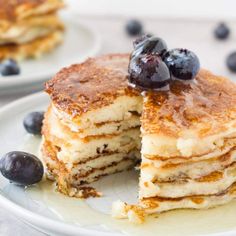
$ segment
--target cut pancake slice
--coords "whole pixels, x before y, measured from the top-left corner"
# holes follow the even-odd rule
[[[119,153],[105,154],[98,156],[95,158],[91,158],[81,163],[74,164],[70,163],[66,163],[61,161],[57,158],[58,152],[60,149],[52,144],[51,142],[44,140],[41,148],[43,156],[45,162],[50,175],[52,177],[57,181],[58,189],[64,193],[68,195],[76,194],[76,189],[79,189],[82,184],[90,183],[96,180],[102,176],[122,171],[130,168],[136,165],[138,159],[140,158],[137,149],[133,149],[127,154],[123,153]]]
[[[126,77],[127,75],[127,69],[128,55],[122,55],[118,54],[101,57],[98,60],[90,59],[81,64],[62,69],[51,81],[47,82],[46,89],[52,98],[52,102],[45,115],[43,126],[43,132],[44,142],[42,148],[43,158],[48,168],[49,173],[54,176],[60,191],[68,195],[79,192],[81,187],[96,180],[102,176],[125,170],[135,166],[140,159],[140,148],[141,144],[140,129],[140,117],[142,106],[142,99],[137,92],[128,86]]]
[[[103,112],[101,111],[94,111],[89,113],[91,113],[89,118],[83,117],[81,121],[77,122],[72,120],[68,115],[58,110],[54,105],[50,106],[48,112],[52,118],[52,119],[56,120],[60,120],[60,123],[75,133],[81,138],[85,138],[87,136],[94,136],[110,134],[118,134],[122,132],[131,128],[138,127],[140,126],[140,116],[138,112],[138,108],[132,105],[127,107],[126,109],[122,109],[117,105],[110,105],[110,116],[104,116],[99,118],[101,119],[95,118],[98,112]],[[119,103],[119,99],[114,100],[114,104]],[[128,101],[131,99],[129,97],[125,97],[126,101]]]
[[[91,158],[105,154],[110,152],[114,152],[127,153],[131,150],[135,148],[140,150],[140,133],[139,126],[135,128],[131,128],[122,132],[118,134],[110,134],[93,136],[89,136],[82,138],[79,137],[77,133],[72,131],[64,125],[51,113],[49,108],[49,110],[46,114],[43,129],[43,134],[45,138],[61,148],[57,155],[58,159],[64,162],[77,163],[85,160]]]

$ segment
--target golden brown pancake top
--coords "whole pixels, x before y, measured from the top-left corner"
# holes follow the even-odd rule
[[[231,122],[235,122],[234,126],[236,129],[236,86],[233,82],[223,77],[214,75],[208,71],[202,69],[198,74],[193,82],[187,83],[177,80],[171,82],[169,91],[152,91],[146,92],[143,107],[143,113],[141,118],[143,134],[157,134],[177,138],[182,136],[183,132],[190,132],[197,137],[202,137],[226,131],[230,128],[226,126]],[[46,91],[49,93],[54,104],[57,108],[68,113],[74,117],[88,111],[94,110],[110,104],[118,97],[123,95],[136,96],[140,96],[140,92],[128,86],[127,70],[129,59],[129,54],[115,54],[113,55],[108,55],[93,59],[88,59],[86,62],[63,69],[50,81],[46,83]]]
[[[164,91],[154,92],[148,92],[145,99],[142,117],[142,124],[143,132],[147,134],[159,134],[167,136],[178,137],[185,131],[192,131],[196,136],[203,137],[208,135],[215,134],[228,130],[227,124],[232,121],[236,123],[236,85],[229,80],[223,77],[215,75],[205,70],[201,70],[198,74],[193,82],[186,84],[180,81],[173,81],[170,85],[170,90],[165,92]]]
[[[46,90],[50,95],[54,105],[59,109],[68,113],[74,117],[79,116],[83,113],[109,105],[118,97],[125,95],[130,96],[139,96],[139,93],[134,89],[128,86],[127,73],[128,68],[129,54],[113,54],[99,57],[94,59],[89,59],[84,62],[85,63],[73,65],[67,68],[62,69],[59,73],[56,74],[54,78],[46,83]]]
[[[46,4],[47,4],[48,7],[49,8],[44,10],[46,14],[48,9],[50,11],[54,9],[50,9],[50,5],[55,5],[56,9],[58,6],[58,8],[62,7],[62,1],[60,0],[0,0],[0,21],[2,20],[6,21],[10,21],[14,22],[15,21],[19,19],[17,18],[21,18],[21,14],[26,15],[24,14],[28,11],[32,11],[32,15],[34,10],[41,5]]]

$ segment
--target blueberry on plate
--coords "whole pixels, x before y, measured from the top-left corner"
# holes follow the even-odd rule
[[[200,63],[198,58],[195,53],[186,49],[172,49],[164,54],[163,57],[164,62],[165,62],[169,69],[172,77],[173,79],[190,80],[194,78],[196,76],[200,69]]]
[[[214,33],[215,37],[218,39],[222,40],[227,39],[230,33],[230,30],[228,26],[224,23],[221,23],[215,28]]]
[[[43,165],[41,161],[35,156],[31,154],[24,152],[18,151],[14,151],[6,154],[0,159],[0,170],[3,176],[12,182],[21,185],[26,186],[34,184],[38,182],[42,179],[44,171]]]
[[[139,55],[141,56],[131,58],[129,66],[129,82],[134,85],[134,86],[145,90],[152,89],[159,89],[169,84],[170,80],[170,73],[168,68],[164,62],[162,60],[157,54],[147,54],[143,55]]]
[[[136,39],[133,43],[134,48],[135,48],[145,41],[146,40],[151,37],[153,37],[153,35],[151,34],[144,34],[142,35]]]
[[[12,59],[8,59],[4,61],[3,61],[1,65],[0,66],[0,72],[2,76],[6,76],[17,75],[20,73],[20,69],[16,61]]]
[[[23,123],[24,127],[28,133],[32,134],[39,135],[41,134],[41,130],[44,117],[44,112],[31,112],[24,118]]]
[[[126,29],[127,33],[131,36],[136,36],[141,34],[143,29],[141,22],[137,20],[129,20],[126,25]]]
[[[136,47],[131,56],[132,57],[138,56],[144,54],[157,54],[161,56],[161,55],[167,51],[167,46],[164,40],[160,38],[153,36],[154,37],[150,37],[143,41],[145,42],[141,43]]]
[[[229,54],[226,61],[227,66],[231,72],[232,72],[236,73],[236,52],[232,52],[234,53]]]

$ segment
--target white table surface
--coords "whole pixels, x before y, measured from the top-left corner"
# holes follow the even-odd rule
[[[236,32],[232,36],[227,43],[217,42],[212,36],[212,29],[215,25],[217,23],[211,20],[205,21],[199,21],[199,19],[192,21],[171,20],[167,19],[153,18],[143,16],[141,19],[145,26],[146,31],[155,34],[157,34],[166,39],[171,48],[173,46],[185,47],[193,49],[196,51],[200,58],[202,65],[218,73],[228,76],[232,79],[236,78],[235,75],[230,74],[225,66],[224,59],[228,52],[232,51],[234,49],[236,50],[235,42],[236,36]],[[127,17],[113,17],[108,19],[104,16],[91,17],[79,16],[81,20],[81,22],[97,28],[100,32],[103,42],[100,54],[104,54],[110,52],[126,52],[130,51],[132,47],[131,45],[132,39],[127,36],[124,31],[124,27]],[[44,235],[29,227],[22,223],[6,212],[0,209],[0,235],[7,236],[24,236],[28,235],[37,236],[42,236]],[[31,93],[30,90],[28,93],[20,94],[15,93],[4,96],[0,96],[0,107],[24,95]],[[234,26],[236,31],[236,21],[230,21],[230,25]],[[170,26],[173,29],[170,31]]]

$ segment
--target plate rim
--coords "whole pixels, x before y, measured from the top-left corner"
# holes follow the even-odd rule
[[[30,75],[24,76],[21,75],[11,76],[11,78],[4,78],[7,80],[5,80],[1,78],[0,83],[0,91],[4,89],[12,89],[16,88],[20,90],[18,86],[31,85],[42,83],[51,77],[56,73],[59,71],[57,70],[48,68],[46,73],[38,75],[33,76],[33,80],[29,80]],[[80,20],[75,18],[73,15],[64,14],[60,16],[65,23],[66,24],[75,24],[82,29],[87,30],[91,35],[94,41],[92,46],[85,55],[79,58],[78,59],[78,63],[82,62],[83,61],[89,57],[93,56],[97,54],[101,48],[102,40],[101,41],[101,36],[99,32],[96,28],[81,22],[80,21]]]
[[[96,230],[92,229],[86,229],[81,226],[77,225],[73,225],[72,223],[68,223],[61,221],[55,220],[50,218],[33,212],[15,203],[9,199],[0,192],[0,206],[9,212],[13,213],[21,220],[25,221],[40,229],[43,225],[43,229],[48,229],[53,231],[57,228],[57,232],[69,234],[79,234],[91,236],[119,236],[123,235],[122,232],[108,232],[102,231],[100,232]],[[41,100],[46,98],[47,95],[42,91],[34,94],[28,95],[12,102],[0,108],[0,118],[6,114],[4,113],[15,110],[11,108],[21,107],[21,105],[26,104],[30,101],[32,102]],[[234,236],[236,233],[236,229],[228,231],[206,234],[203,236]]]

